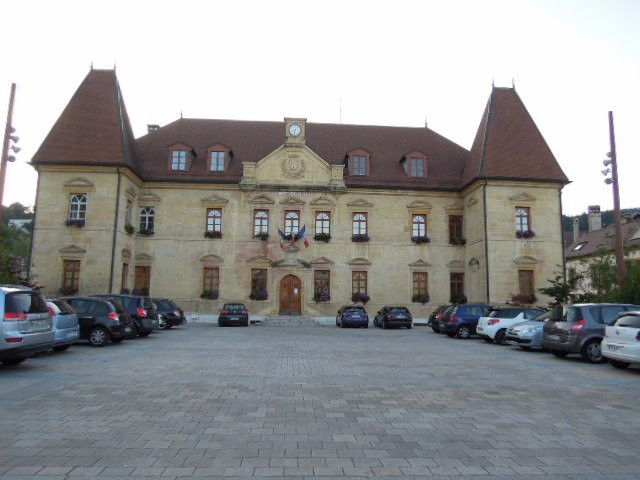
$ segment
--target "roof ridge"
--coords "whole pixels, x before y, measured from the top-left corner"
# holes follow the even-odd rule
[[[493,114],[493,110],[494,94],[496,87],[492,85],[492,91],[488,101],[486,122],[485,122],[483,135],[482,148],[478,173],[479,178],[483,177],[485,173],[485,167],[486,153],[490,127]]]

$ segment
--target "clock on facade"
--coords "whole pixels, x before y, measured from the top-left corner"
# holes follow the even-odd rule
[[[289,132],[291,136],[299,136],[302,130],[300,124],[296,123],[292,123],[289,127]]]

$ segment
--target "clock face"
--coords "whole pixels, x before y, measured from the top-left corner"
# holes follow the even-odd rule
[[[301,131],[302,130],[300,125],[297,123],[292,123],[289,127],[289,132],[291,136],[296,136],[300,135]]]

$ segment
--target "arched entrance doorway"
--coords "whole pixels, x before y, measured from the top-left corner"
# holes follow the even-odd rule
[[[301,314],[301,281],[296,275],[287,275],[280,281],[280,309],[279,313],[282,315],[297,315]]]

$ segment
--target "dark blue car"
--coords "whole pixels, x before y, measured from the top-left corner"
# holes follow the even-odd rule
[[[369,318],[367,313],[364,308],[365,307],[354,305],[346,305],[341,307],[338,311],[336,319],[336,326],[340,326],[342,328],[349,326],[355,326],[368,328],[369,322]]]
[[[450,337],[456,337],[465,339],[476,333],[476,329],[479,319],[490,306],[486,304],[460,304],[446,312],[440,321],[440,332],[445,334]]]

